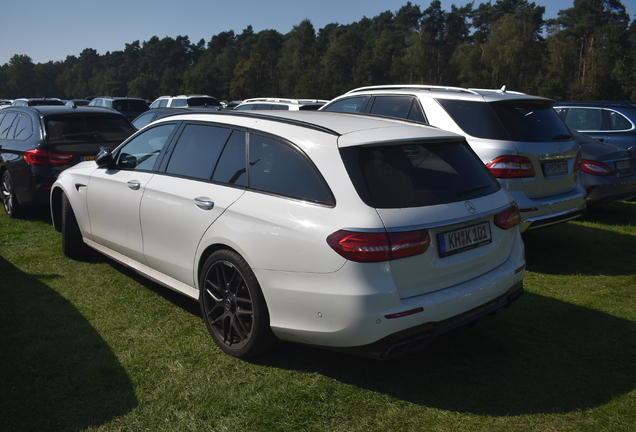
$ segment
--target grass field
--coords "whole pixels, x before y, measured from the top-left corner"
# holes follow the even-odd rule
[[[0,214],[0,430],[5,431],[512,431],[636,431],[636,202],[613,204],[590,210],[584,219],[525,234],[527,263],[526,294],[511,308],[440,338],[420,354],[387,363],[287,343],[272,353],[248,362],[230,358],[215,347],[203,324],[197,303],[147,280],[100,255],[81,263],[62,256],[59,235],[44,216],[15,221]]]

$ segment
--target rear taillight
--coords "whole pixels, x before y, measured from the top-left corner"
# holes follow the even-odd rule
[[[486,164],[487,167],[496,178],[512,178],[535,177],[535,171],[531,160],[527,157],[513,156],[501,156]]]
[[[609,167],[602,163],[585,159],[581,161],[581,170],[586,173],[594,175],[606,176],[613,175],[612,171]]]
[[[357,262],[379,262],[408,257],[424,253],[430,245],[430,236],[427,230],[419,230],[403,232],[385,233],[371,233],[340,230],[330,235],[327,239],[327,243],[339,254],[349,260]]]
[[[34,150],[29,150],[24,153],[24,159],[27,164],[32,165],[64,165],[69,163],[73,160],[73,155],[52,153],[45,150],[40,150],[36,149]]]
[[[498,227],[502,229],[507,230],[512,228],[520,224],[521,220],[519,208],[515,202],[510,207],[502,212],[498,213],[494,218],[494,224]]]

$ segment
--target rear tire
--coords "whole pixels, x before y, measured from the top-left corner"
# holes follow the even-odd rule
[[[72,259],[77,259],[85,256],[88,252],[88,246],[83,241],[82,235],[71,205],[66,194],[62,194],[62,251],[65,256]]]
[[[22,213],[23,207],[18,201],[15,193],[15,189],[9,172],[5,170],[2,175],[1,184],[2,201],[6,213],[10,218],[14,218],[19,217]]]
[[[268,310],[258,282],[252,270],[241,256],[231,250],[220,250],[213,253],[206,261],[200,276],[200,303],[202,315],[212,339],[222,351],[234,357],[245,358],[259,354],[275,346],[278,340],[270,328]]]

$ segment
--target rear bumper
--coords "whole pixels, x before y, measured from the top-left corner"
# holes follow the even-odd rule
[[[537,199],[530,199],[524,195],[520,197],[516,194],[512,194],[519,206],[521,214],[522,220],[520,231],[523,232],[529,229],[535,229],[569,221],[580,217],[585,214],[586,206],[586,192],[580,182],[575,189],[569,193]]]
[[[604,184],[599,182],[594,185],[590,185],[587,189],[588,194],[587,199],[588,204],[603,204],[618,201],[622,201],[630,199],[636,196],[636,180],[626,181],[622,181],[616,177],[612,177]]]
[[[520,238],[508,262],[478,277],[444,289],[408,298],[401,299],[385,262],[373,266],[349,263],[340,271],[329,274],[302,274],[256,271],[269,311],[272,330],[280,339],[375,357],[391,357],[412,350],[393,347],[411,343],[411,339],[430,340],[437,335],[490,313],[513,302],[522,291],[525,265],[522,244]]]
[[[437,337],[447,332],[475,321],[486,315],[493,314],[503,307],[508,307],[517,301],[524,293],[523,282],[521,281],[511,287],[506,293],[487,303],[466,312],[442,321],[426,323],[391,335],[371,344],[356,347],[337,349],[339,351],[382,359],[392,359],[421,350]]]

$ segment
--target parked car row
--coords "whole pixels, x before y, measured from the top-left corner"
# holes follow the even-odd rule
[[[11,217],[19,214],[26,196],[49,197],[53,226],[62,233],[62,251],[68,258],[82,258],[91,248],[176,291],[199,300],[204,321],[214,342],[229,355],[244,358],[265,352],[283,340],[389,359],[420,349],[438,335],[513,304],[522,294],[526,262],[521,232],[570,220],[584,214],[586,203],[627,199],[636,194],[633,151],[592,140],[566,126],[552,106],[555,101],[516,92],[427,86],[376,86],[356,89],[331,101],[260,98],[243,101],[235,110],[194,101],[203,96],[165,97],[130,122],[122,113],[88,106],[9,108],[0,111],[0,165],[4,208]],[[31,195],[21,190],[28,182]]]

